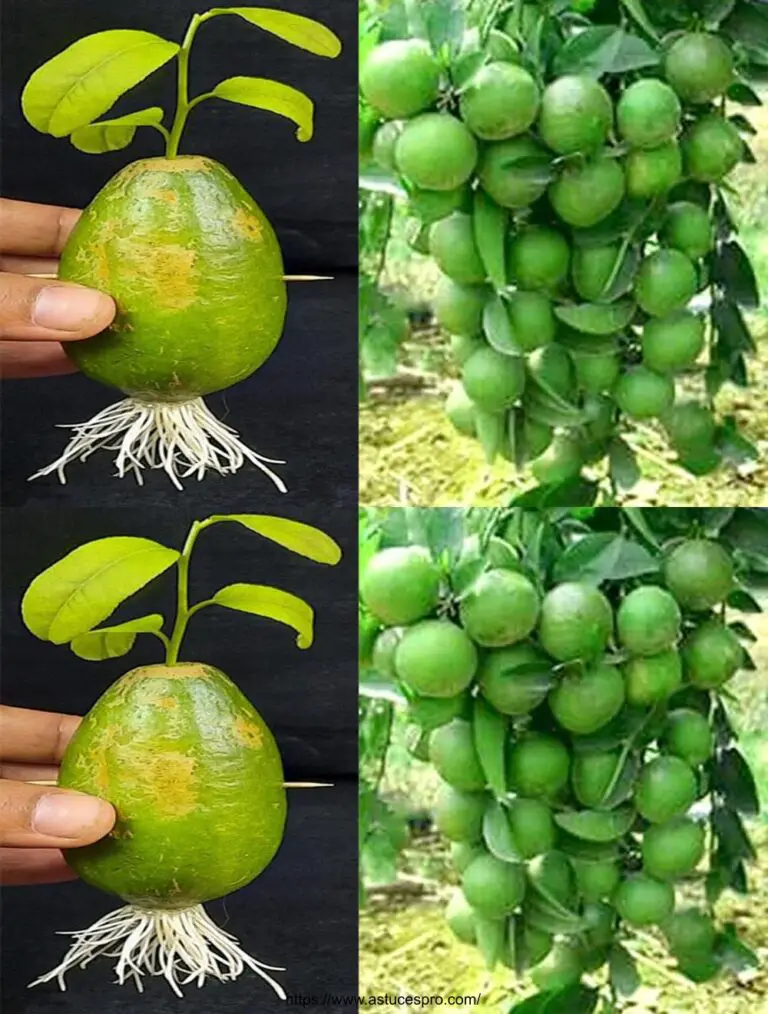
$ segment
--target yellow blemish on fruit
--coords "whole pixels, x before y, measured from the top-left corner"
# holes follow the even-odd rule
[[[178,708],[178,703],[175,698],[167,696],[163,696],[157,698],[154,702],[157,707],[166,710],[172,710]]]
[[[263,231],[262,223],[253,215],[243,208],[239,208],[232,216],[232,226],[236,232],[250,239],[256,240],[261,239]]]
[[[166,243],[154,246],[146,240],[123,239],[119,243],[119,250],[122,261],[122,269],[125,275],[133,278],[134,283],[150,291],[153,302],[158,307],[171,310],[184,310],[194,302],[198,293],[198,280],[194,265],[197,254],[195,250],[176,243]]]
[[[260,748],[263,744],[263,734],[261,729],[257,725],[247,718],[241,716],[236,719],[234,723],[233,729],[236,739],[243,745],[253,748]]]
[[[132,777],[135,778],[135,791],[143,797],[150,799],[159,816],[178,817],[185,816],[196,809],[198,802],[197,780],[195,774],[196,759],[180,752],[173,751],[147,754],[143,750],[140,763],[130,763]],[[121,752],[124,756],[130,753],[125,747]]]

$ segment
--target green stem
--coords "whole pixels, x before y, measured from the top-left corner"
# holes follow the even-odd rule
[[[197,538],[204,529],[215,523],[214,519],[210,518],[204,521],[195,521],[190,528],[177,564],[177,615],[167,648],[165,665],[172,666],[178,662],[180,647],[190,617],[200,608],[208,602],[200,603],[190,609],[189,602],[189,570],[191,554]]]
[[[177,157],[180,139],[190,110],[194,103],[189,101],[189,63],[191,46],[197,31],[201,24],[213,15],[209,12],[202,15],[194,14],[189,23],[178,55],[177,72],[177,106],[174,121],[167,142],[166,157],[172,159]]]

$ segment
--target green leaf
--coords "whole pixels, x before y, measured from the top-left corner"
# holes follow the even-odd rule
[[[635,452],[626,441],[619,437],[615,437],[610,443],[608,451],[610,475],[617,487],[623,490],[631,490],[642,477]]]
[[[651,46],[644,40],[638,36],[624,31],[619,49],[610,68],[610,73],[622,74],[632,70],[642,69],[656,66],[660,63],[661,55],[659,51]]]
[[[609,955],[609,971],[611,987],[619,996],[628,997],[635,993],[642,983],[639,975],[635,959],[624,947],[617,943],[611,947]]]
[[[482,768],[492,792],[498,796],[503,796],[506,792],[505,750],[507,731],[506,719],[481,698],[477,698],[474,703],[473,722],[474,743]]]
[[[541,1014],[593,1014],[599,1000],[599,993],[597,989],[588,987],[579,983],[575,983],[550,994],[548,998],[541,1009]]]
[[[497,965],[503,954],[506,941],[506,919],[491,919],[476,914],[474,918],[478,948],[489,971]]]
[[[738,243],[731,241],[720,246],[713,262],[713,280],[722,286],[728,296],[735,304],[753,309],[760,307],[760,294],[754,271],[748,257]]]
[[[609,71],[620,48],[623,34],[622,29],[612,26],[597,26],[583,31],[571,37],[558,53],[554,62],[553,69],[556,75],[562,75],[578,73],[599,77]]]
[[[586,581],[597,584],[612,580],[622,580],[659,572],[660,562],[640,544],[615,533],[593,533],[580,539],[567,548],[555,565],[553,576],[556,581]]]
[[[22,110],[29,123],[40,132],[62,137],[90,123],[105,113],[122,95],[175,56],[180,47],[149,32],[134,30],[111,30],[90,35],[77,41],[37,69],[30,77],[22,93]]]
[[[497,205],[484,191],[478,190],[474,196],[473,224],[475,241],[488,276],[496,289],[500,289],[507,285],[505,247],[508,217],[506,210]]]
[[[538,993],[509,1009],[508,1014],[543,1014],[543,1005],[551,994],[545,993]]]
[[[730,607],[742,612],[753,613],[759,613],[763,611],[756,599],[743,589],[737,589],[730,593],[727,599],[727,603]],[[751,634],[751,639],[756,640],[754,634]]]
[[[589,928],[587,921],[575,913],[569,911],[559,904],[555,904],[538,895],[529,892],[525,902],[523,911],[526,922],[535,927],[549,933],[571,935],[579,933]]]
[[[312,138],[314,129],[314,106],[312,100],[302,92],[290,86],[269,79],[239,76],[227,79],[217,84],[210,94],[224,100],[270,111],[292,120],[297,126],[296,136],[299,141],[306,142]]]
[[[179,559],[180,553],[151,540],[137,537],[112,537],[93,541],[80,546],[36,577],[29,586],[22,600],[22,617],[29,630],[38,638],[57,644],[64,644],[94,628],[111,614],[118,605],[171,566]]]
[[[521,356],[521,351],[515,339],[507,307],[503,297],[494,294],[487,302],[483,311],[483,331],[489,343],[494,349],[502,354],[512,356]]]
[[[720,849],[727,860],[731,864],[740,859],[754,860],[756,856],[754,848],[738,814],[732,810],[719,807],[713,811],[711,819],[712,829],[718,840]]]
[[[89,154],[95,154],[122,149],[131,143],[139,126],[156,126],[162,123],[163,111],[160,107],[150,107],[139,111],[109,120],[104,120],[78,128],[71,133],[70,141],[75,148]]]
[[[750,816],[757,816],[761,810],[755,780],[748,764],[738,750],[732,748],[722,752],[714,766],[713,777],[713,784],[724,796],[729,806],[735,811]]]
[[[555,307],[555,315],[566,324],[576,330],[590,334],[601,335],[615,334],[627,326],[634,316],[636,308],[635,303],[627,299],[609,305],[597,304],[566,305]]]
[[[523,408],[526,416],[549,426],[571,427],[579,425],[588,421],[585,411],[566,401],[550,388],[545,388],[540,382],[529,376],[523,399]]]
[[[96,661],[123,656],[131,650],[139,633],[156,633],[161,631],[163,624],[163,617],[158,614],[151,614],[128,622],[105,628],[101,628],[76,636],[70,643],[70,647],[74,654],[85,660]]]
[[[340,54],[342,48],[341,41],[332,31],[318,21],[299,15],[277,10],[254,7],[235,7],[231,8],[215,8],[208,12],[212,15],[234,14],[297,47],[323,57],[334,58]]]
[[[743,82],[736,82],[730,86],[727,92],[727,97],[732,101],[745,106],[760,106],[763,104],[761,98],[753,89]]]
[[[305,601],[292,594],[273,587],[241,583],[227,586],[216,592],[211,601],[216,604],[232,609],[266,617],[285,623],[297,631],[297,647],[304,649],[309,648],[313,641],[313,610]]]
[[[510,827],[508,813],[505,807],[497,800],[490,800],[483,817],[483,839],[489,851],[497,858],[505,862],[513,863],[520,862],[521,858],[515,846]]]
[[[620,0],[620,2],[630,16],[647,34],[657,42],[661,41],[658,33],[650,19],[646,11],[642,0]]]
[[[323,564],[334,565],[340,561],[342,553],[337,543],[329,536],[315,527],[285,518],[255,514],[238,514],[236,515],[215,515],[210,519],[215,522],[235,522],[297,554]],[[380,540],[379,533],[371,533],[371,556],[375,552]]]
[[[718,935],[715,946],[715,955],[720,964],[733,974],[737,975],[746,971],[759,967],[760,961],[756,953],[739,939],[735,924],[728,924],[723,932]]]
[[[476,408],[475,413],[475,422],[477,435],[488,465],[493,463],[503,448],[507,433],[505,414],[492,413]]]
[[[628,806],[620,809],[609,811],[564,811],[554,815],[556,824],[569,833],[586,841],[605,842],[612,841],[622,837],[632,826],[636,817],[635,811]]]

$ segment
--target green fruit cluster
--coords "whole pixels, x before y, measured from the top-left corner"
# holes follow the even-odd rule
[[[508,23],[500,25],[483,47],[477,33],[468,33],[456,63],[434,54],[423,40],[386,41],[374,49],[361,71],[361,95],[383,121],[371,142],[374,159],[401,178],[421,227],[417,248],[431,255],[442,273],[433,304],[437,320],[450,334],[461,376],[447,398],[446,415],[462,435],[479,440],[489,462],[500,456],[520,467],[530,463],[535,480],[544,485],[566,483],[609,456],[623,420],[657,420],[682,466],[699,476],[721,464],[717,422],[708,404],[678,399],[677,378],[698,369],[709,338],[704,316],[695,308],[695,297],[709,286],[716,242],[713,203],[717,187],[746,154],[738,128],[722,113],[720,101],[735,79],[733,54],[720,36],[704,32],[680,33],[651,71],[609,75],[601,82],[589,73],[550,74],[529,61],[512,35],[500,46]],[[476,70],[464,81],[455,67],[474,58]]]
[[[734,561],[721,543],[705,538],[679,539],[666,546],[659,571],[653,578],[613,581],[606,592],[586,581],[548,582],[526,570],[502,532],[492,549],[480,552],[477,536],[466,539],[456,567],[439,566],[422,547],[385,548],[370,559],[361,582],[362,605],[383,627],[373,648],[374,666],[400,686],[409,703],[411,721],[422,730],[416,756],[432,764],[442,781],[434,817],[441,834],[449,840],[459,882],[445,914],[460,941],[480,947],[487,961],[530,972],[540,990],[560,989],[603,965],[619,936],[635,927],[660,926],[682,971],[697,981],[718,969],[715,947],[717,931],[707,910],[677,906],[679,881],[698,877],[708,835],[695,805],[708,794],[715,763],[727,743],[715,734],[716,695],[746,661],[739,639],[724,618],[724,604],[735,587]],[[466,581],[456,579],[471,559],[480,564]]]

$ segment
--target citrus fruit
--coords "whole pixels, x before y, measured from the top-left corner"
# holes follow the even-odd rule
[[[729,48],[719,36],[701,32],[686,34],[676,40],[667,52],[664,67],[666,78],[677,94],[687,102],[700,105],[706,103],[723,94],[733,81],[733,59]]]
[[[625,164],[627,193],[632,199],[650,199],[668,192],[682,177],[682,153],[676,141],[670,140],[656,148],[635,150],[628,154]]]
[[[578,294],[588,302],[598,302],[603,295],[616,266],[620,251],[620,244],[613,243],[609,244],[576,248],[573,256],[572,275],[574,286]]]
[[[389,170],[395,170],[394,151],[395,145],[402,129],[402,123],[391,121],[381,125],[374,136],[372,146],[372,155],[377,164],[383,168]]]
[[[692,908],[688,908],[675,913],[664,923],[662,930],[667,939],[671,951],[678,958],[700,958],[712,952],[716,939],[716,930],[711,918],[702,912]]]
[[[568,941],[557,941],[544,959],[531,970],[531,978],[536,987],[540,990],[550,992],[561,990],[580,981],[584,971],[584,966],[581,948]]]
[[[540,134],[546,145],[558,154],[565,155],[580,152],[588,153],[597,150],[606,140],[613,123],[613,107],[610,97],[603,87],[592,77],[576,75],[567,75],[557,79],[547,86],[542,97],[538,125]]]
[[[678,968],[686,977],[696,983],[709,982],[722,972],[723,967],[719,959],[714,955],[706,955],[702,957],[682,957],[678,959]]]
[[[567,399],[572,393],[575,383],[575,370],[572,358],[566,349],[560,345],[553,343],[549,343],[540,348],[533,351],[527,360],[527,368],[529,373],[538,383],[562,397]]]
[[[485,854],[485,850],[483,846],[477,843],[473,843],[468,841],[452,841],[450,848],[450,853],[452,862],[454,866],[459,872],[463,872],[472,860],[480,855]]]
[[[397,646],[402,635],[402,629],[393,627],[382,631],[377,636],[373,646],[371,658],[373,668],[378,672],[392,679],[396,678],[396,672],[394,666],[394,657]]]
[[[716,432],[716,424],[713,414],[707,407],[692,401],[685,401],[674,406],[662,420],[672,447],[682,455],[694,457],[705,455],[713,449]]]
[[[477,406],[489,412],[502,412],[512,406],[522,393],[525,385],[525,369],[522,358],[504,355],[489,347],[482,347],[471,355],[464,365],[462,373],[462,380],[466,393]]]
[[[620,373],[620,357],[616,351],[599,355],[580,355],[574,357],[577,384],[583,391],[594,393],[611,390],[618,380]]]
[[[644,873],[635,873],[621,883],[614,896],[613,901],[620,916],[624,921],[634,926],[645,926],[662,923],[673,913],[675,902],[674,889],[667,883],[663,883]]]
[[[486,779],[475,748],[472,723],[460,718],[455,718],[450,722],[434,730],[429,738],[429,760],[445,782],[457,789],[467,792],[480,791],[485,787]]]
[[[68,745],[59,772],[58,786],[111,800],[119,815],[114,830],[96,843],[64,851],[67,864],[88,883],[145,909],[182,909],[223,896],[253,880],[270,863],[282,840],[286,813],[286,797],[280,753],[268,726],[232,681],[222,671],[200,662],[171,665],[153,665],[136,667],[111,685],[86,715]],[[216,713],[216,730],[213,736],[207,719]],[[251,820],[251,805],[256,805],[259,819]],[[233,775],[222,779],[222,769]]]
[[[525,925],[522,934],[522,948],[527,967],[539,964],[551,950],[554,944],[553,935],[529,925]]]
[[[478,177],[483,188],[500,206],[513,209],[529,207],[545,192],[549,181],[549,158],[544,149],[530,137],[519,137],[505,141],[486,145],[481,154],[478,169]]]
[[[588,750],[578,752],[574,755],[571,779],[573,790],[578,801],[587,808],[596,809],[600,807],[614,778],[620,758],[619,750],[609,751]]]
[[[562,727],[575,734],[588,735],[605,725],[618,713],[624,702],[624,683],[620,671],[615,667],[603,664],[597,664],[581,672],[566,673],[561,682],[549,695],[549,704],[554,717]]]
[[[667,208],[665,220],[660,235],[665,245],[679,250],[693,261],[701,259],[713,249],[715,240],[713,224],[705,208],[688,201],[680,201],[672,204]]]
[[[556,433],[544,451],[531,462],[531,471],[535,479],[542,485],[557,485],[568,481],[577,477],[585,463],[582,441],[575,435],[568,433]]]
[[[528,864],[527,873],[530,883],[544,896],[554,900],[561,905],[569,907],[575,896],[575,879],[574,872],[567,857],[560,852],[550,851],[535,858]]]
[[[477,912],[489,918],[501,918],[511,913],[522,901],[525,891],[525,879],[524,868],[520,865],[505,862],[489,854],[475,858],[464,871],[462,878],[462,889],[466,899]]]
[[[705,717],[698,712],[690,709],[677,709],[669,714],[663,736],[664,747],[668,752],[681,758],[693,767],[703,764],[712,755],[714,748],[714,735]]]
[[[663,880],[673,880],[685,876],[694,870],[703,856],[705,847],[705,832],[703,827],[692,819],[684,816],[678,816],[664,823],[651,825],[644,833],[642,847],[643,863],[645,871],[651,876]]]
[[[391,626],[406,625],[424,617],[434,609],[438,600],[440,581],[440,571],[427,550],[418,546],[386,548],[377,553],[371,558],[361,579],[360,591],[363,604],[381,622]]]
[[[398,676],[409,688],[425,697],[452,697],[464,690],[472,681],[477,665],[477,653],[473,644],[461,628],[445,619],[421,620],[408,628],[404,633],[395,654],[395,665]]]
[[[458,940],[468,945],[474,945],[476,941],[476,933],[475,914],[461,890],[455,889],[452,893],[445,912],[446,921],[449,927]]]
[[[512,788],[520,795],[538,798],[554,796],[566,785],[569,777],[570,757],[567,749],[558,739],[542,734],[530,734],[512,745],[509,757],[509,781]]]
[[[733,586],[733,566],[730,556],[722,546],[710,540],[698,539],[684,541],[674,549],[667,559],[664,568],[665,583],[673,595],[684,608],[696,611],[705,611],[720,603],[728,596]]]
[[[624,91],[617,105],[617,124],[619,135],[631,148],[652,149],[674,138],[681,123],[682,109],[678,97],[670,87],[658,79],[648,78],[635,82]]]
[[[488,290],[482,286],[470,286],[462,285],[444,275],[439,280],[433,304],[435,315],[440,325],[452,334],[472,336],[481,333],[483,310],[488,297]]]
[[[724,685],[738,670],[744,663],[744,651],[737,635],[720,621],[712,619],[702,624],[689,634],[683,643],[682,654],[686,675],[690,683],[702,689],[717,689]]]
[[[67,342],[67,355],[84,375],[146,402],[179,402],[227,388],[251,375],[271,354],[281,337],[287,304],[282,257],[276,236],[264,213],[225,167],[205,156],[142,159],[122,169],[105,185],[81,215],[61,255],[58,278],[110,293],[119,309],[111,326],[86,341]],[[200,223],[216,219],[216,229],[204,228]]]
[[[455,718],[466,716],[470,699],[467,694],[461,693],[449,698],[428,698],[412,694],[408,702],[408,719],[421,730],[429,732],[449,723]],[[398,631],[401,638],[403,631],[401,627]],[[424,759],[428,759],[428,749]]]
[[[397,167],[404,177],[417,186],[430,190],[454,190],[466,182],[474,171],[477,161],[477,144],[472,134],[461,121],[447,113],[424,113],[408,121],[404,127],[395,147],[395,159]]]
[[[459,791],[442,782],[438,793],[434,812],[436,827],[446,838],[454,842],[476,843],[481,840],[483,818],[487,804],[487,796],[482,793],[468,793]]]
[[[619,883],[620,877],[619,865],[615,860],[589,861],[573,859],[572,863],[575,873],[578,892],[586,903],[595,903],[612,896]],[[613,924],[612,913],[609,928],[612,936]]]
[[[675,399],[675,385],[670,377],[660,375],[644,366],[638,365],[629,368],[620,378],[614,390],[614,398],[624,414],[635,419],[647,419],[661,416],[671,408]]]
[[[522,574],[506,569],[491,569],[481,575],[464,595],[460,604],[460,619],[466,633],[478,644],[484,647],[502,647],[522,640],[528,636],[535,627],[538,618],[540,602],[539,595],[532,583]]]
[[[554,847],[556,834],[555,827],[550,808],[544,803],[536,799],[519,798],[512,801],[509,808],[509,822],[514,846],[521,858],[526,860],[550,851]]]
[[[486,271],[475,241],[472,216],[462,212],[454,212],[449,216],[434,223],[429,230],[429,250],[443,273],[456,282],[467,285],[485,282]]]
[[[609,602],[598,589],[589,584],[577,582],[565,582],[548,591],[542,603],[539,627],[539,635],[541,643],[547,653],[560,662],[595,659],[604,651],[613,630],[613,615]]]
[[[630,704],[638,706],[649,706],[665,700],[678,689],[682,682],[682,663],[679,653],[673,649],[669,649],[651,656],[631,658],[624,666],[627,699]]]
[[[437,191],[411,187],[408,197],[408,211],[421,222],[428,225],[445,218],[453,212],[464,209],[467,202],[469,190],[465,185],[452,190]]]
[[[677,815],[684,814],[690,809],[697,797],[697,783],[694,773],[688,764],[678,757],[661,755],[642,767],[636,786],[634,800],[639,813],[647,820],[653,823],[662,823]]]
[[[633,655],[652,655],[671,647],[679,636],[682,618],[678,604],[671,594],[663,589],[653,585],[646,585],[633,590],[623,600],[617,614],[617,632],[620,643]]]
[[[599,900],[595,901],[587,901],[583,908],[583,916],[589,927],[586,933],[586,939],[588,944],[593,947],[599,947],[606,946],[612,943],[615,936],[617,914],[614,908],[609,904]],[[607,869],[610,864],[606,862],[592,864]],[[606,893],[613,894],[613,888]],[[614,888],[618,885],[618,877]]]
[[[665,317],[677,310],[685,308],[697,291],[697,275],[692,262],[678,250],[670,249],[660,249],[643,260],[638,270],[634,291],[638,303],[645,312],[652,316]]]
[[[463,366],[473,353],[487,346],[487,344],[482,336],[477,335],[473,336],[455,334],[450,336],[450,345],[451,353],[458,364]]]
[[[677,448],[678,458],[679,463],[689,472],[698,476],[710,474],[720,466],[722,458],[719,452],[713,445],[705,448],[688,451]]]
[[[371,51],[360,72],[360,89],[367,102],[383,116],[389,119],[409,118],[430,107],[437,100],[440,80],[440,67],[425,41],[415,39],[387,41],[377,46]]]
[[[741,160],[744,154],[744,143],[736,126],[718,114],[713,113],[705,116],[690,126],[683,135],[682,148],[686,173],[694,179],[704,182],[717,182],[723,179]]]
[[[642,337],[642,348],[643,362],[652,370],[660,374],[680,372],[693,365],[704,348],[705,340],[705,328],[704,319],[699,315],[686,310],[678,310],[667,316],[650,319],[644,326]]]
[[[502,714],[521,715],[527,714],[542,702],[548,693],[551,674],[549,660],[531,643],[521,643],[500,650],[487,652],[482,656],[478,671],[478,684],[485,699]]]
[[[553,341],[556,333],[556,324],[551,301],[546,294],[535,291],[518,291],[511,293],[507,301],[508,312],[516,345],[524,352],[530,352]]]
[[[597,157],[581,166],[566,169],[549,188],[549,199],[557,215],[568,224],[576,228],[588,228],[603,220],[620,204],[625,192],[624,172],[617,160],[607,157]]]
[[[463,435],[469,437],[476,437],[476,410],[474,404],[466,393],[460,382],[454,382],[445,403],[445,411],[449,420],[456,430]]]
[[[520,289],[545,290],[555,290],[564,282],[568,275],[570,260],[570,249],[566,240],[559,232],[545,227],[530,227],[519,233],[513,238],[509,248],[508,265],[510,276]]]
[[[460,112],[462,120],[476,136],[487,141],[503,140],[522,133],[528,129],[534,121],[538,112],[540,95],[538,86],[532,76],[520,66],[505,62],[490,62],[479,69],[461,93]]]

